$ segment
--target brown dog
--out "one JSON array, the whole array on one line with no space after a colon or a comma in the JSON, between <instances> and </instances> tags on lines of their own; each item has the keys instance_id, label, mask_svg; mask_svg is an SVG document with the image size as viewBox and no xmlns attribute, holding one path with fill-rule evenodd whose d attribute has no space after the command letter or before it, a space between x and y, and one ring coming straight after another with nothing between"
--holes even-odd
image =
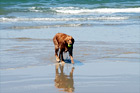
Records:
<instances>
[{"instance_id":1,"label":"brown dog","mask_svg":"<svg viewBox=\"0 0 140 93\"><path fill-rule=\"evenodd\" d=\"M53 40L55 47L55 51L56 61L60 61L61 58L61 62L64 62L63 56L63 52L69 52L70 58L71 58L71 62L74 63L73 58L73 48L74 40L72 36L67 35L63 33L58 33L54 36ZM58 55L58 50L59 52L59 58Z\"/></svg>"}]
</instances>

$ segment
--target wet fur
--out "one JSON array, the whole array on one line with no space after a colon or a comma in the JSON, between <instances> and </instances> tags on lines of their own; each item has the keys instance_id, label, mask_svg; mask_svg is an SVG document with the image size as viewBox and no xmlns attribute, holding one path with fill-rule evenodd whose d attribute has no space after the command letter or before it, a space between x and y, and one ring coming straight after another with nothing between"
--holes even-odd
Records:
<instances>
[{"instance_id":1,"label":"wet fur","mask_svg":"<svg viewBox=\"0 0 140 93\"><path fill-rule=\"evenodd\" d=\"M74 63L73 58L73 47L74 41L73 37L63 33L58 33L54 36L53 40L55 47L55 51L56 61L60 61L61 58L61 62L64 62L63 56L63 52L69 52L69 55L71 59L71 62ZM71 46L72 47L68 47L69 43ZM59 55L58 57L58 53L59 51Z\"/></svg>"}]
</instances>

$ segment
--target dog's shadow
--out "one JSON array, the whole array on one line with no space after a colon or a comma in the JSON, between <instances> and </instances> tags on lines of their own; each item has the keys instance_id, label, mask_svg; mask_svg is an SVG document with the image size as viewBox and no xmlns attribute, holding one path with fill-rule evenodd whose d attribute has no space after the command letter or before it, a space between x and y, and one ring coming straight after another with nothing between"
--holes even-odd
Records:
<instances>
[{"instance_id":1,"label":"dog's shadow","mask_svg":"<svg viewBox=\"0 0 140 93\"><path fill-rule=\"evenodd\" d=\"M83 64L83 63L79 61L74 59L74 64L72 65L82 66ZM72 64L70 59L64 59L64 62L67 64Z\"/></svg>"},{"instance_id":2,"label":"dog's shadow","mask_svg":"<svg viewBox=\"0 0 140 93\"><path fill-rule=\"evenodd\" d=\"M72 64L69 56L68 52L67 52L63 54L64 58L64 62L67 64ZM82 62L75 59L74 60L74 64L72 65L75 65L80 66L84 64Z\"/></svg>"}]
</instances>

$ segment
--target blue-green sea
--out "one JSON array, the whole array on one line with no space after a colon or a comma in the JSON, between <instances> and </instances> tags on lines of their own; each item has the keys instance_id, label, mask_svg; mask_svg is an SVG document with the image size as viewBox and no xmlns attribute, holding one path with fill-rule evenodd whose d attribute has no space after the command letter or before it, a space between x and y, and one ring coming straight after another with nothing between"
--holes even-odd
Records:
<instances>
[{"instance_id":1,"label":"blue-green sea","mask_svg":"<svg viewBox=\"0 0 140 93\"><path fill-rule=\"evenodd\" d=\"M133 25L131 24L139 25L140 23L140 1L138 0L1 0L0 3L0 29L32 29L36 28L38 29L43 28L64 27L76 27L90 26L111 25Z\"/></svg>"}]
</instances>

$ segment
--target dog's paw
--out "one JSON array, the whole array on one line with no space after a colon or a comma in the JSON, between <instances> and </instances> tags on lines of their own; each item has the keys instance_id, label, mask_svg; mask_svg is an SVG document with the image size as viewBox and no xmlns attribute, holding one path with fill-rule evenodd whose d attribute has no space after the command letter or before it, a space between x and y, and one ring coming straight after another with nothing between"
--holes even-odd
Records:
<instances>
[{"instance_id":1,"label":"dog's paw","mask_svg":"<svg viewBox=\"0 0 140 93\"><path fill-rule=\"evenodd\" d=\"M56 56L56 61L59 62L61 60L57 57Z\"/></svg>"},{"instance_id":2,"label":"dog's paw","mask_svg":"<svg viewBox=\"0 0 140 93\"><path fill-rule=\"evenodd\" d=\"M71 63L74 64L74 62L75 61L71 60Z\"/></svg>"},{"instance_id":3,"label":"dog's paw","mask_svg":"<svg viewBox=\"0 0 140 93\"><path fill-rule=\"evenodd\" d=\"M63 64L66 62L62 61L60 62Z\"/></svg>"}]
</instances>

